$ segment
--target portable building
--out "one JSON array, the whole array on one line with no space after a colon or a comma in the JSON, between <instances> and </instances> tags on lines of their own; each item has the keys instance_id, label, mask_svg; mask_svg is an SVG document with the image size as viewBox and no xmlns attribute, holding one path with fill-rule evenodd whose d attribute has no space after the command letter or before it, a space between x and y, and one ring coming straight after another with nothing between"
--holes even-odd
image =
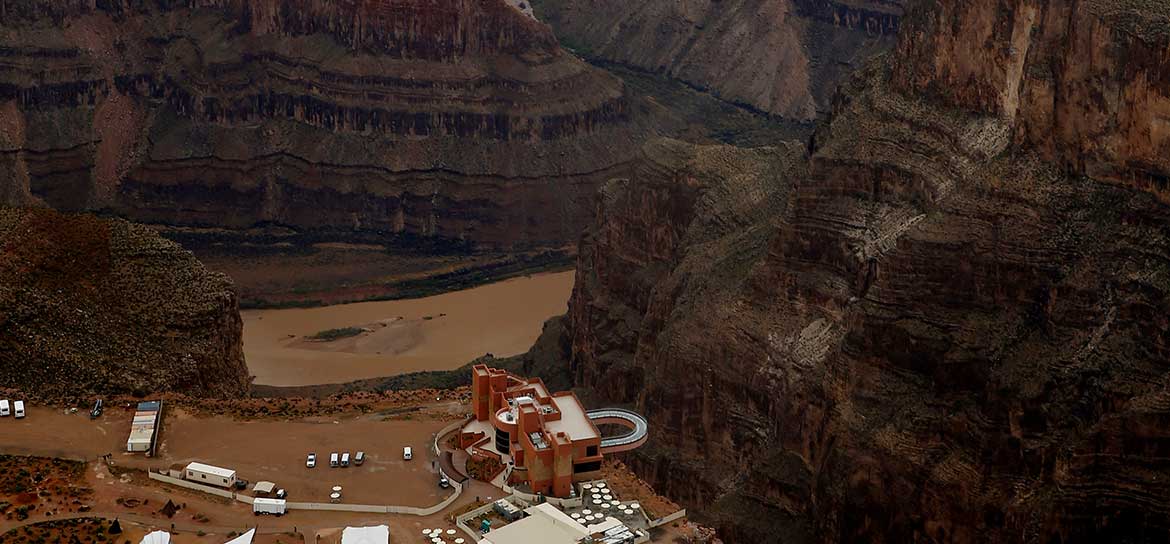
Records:
<instances>
[{"instance_id":1,"label":"portable building","mask_svg":"<svg viewBox=\"0 0 1170 544\"><path fill-rule=\"evenodd\" d=\"M150 450L154 433L154 426L138 426L132 428L127 443L127 452L145 452Z\"/></svg>"},{"instance_id":2,"label":"portable building","mask_svg":"<svg viewBox=\"0 0 1170 544\"><path fill-rule=\"evenodd\" d=\"M287 512L287 504L285 500L281 499L255 498L253 501L253 510L256 515L264 514L280 516Z\"/></svg>"},{"instance_id":3,"label":"portable building","mask_svg":"<svg viewBox=\"0 0 1170 544\"><path fill-rule=\"evenodd\" d=\"M185 470L185 479L192 482L203 483L221 487L230 488L236 483L236 471L229 469L218 467L196 462L189 463Z\"/></svg>"}]
</instances>

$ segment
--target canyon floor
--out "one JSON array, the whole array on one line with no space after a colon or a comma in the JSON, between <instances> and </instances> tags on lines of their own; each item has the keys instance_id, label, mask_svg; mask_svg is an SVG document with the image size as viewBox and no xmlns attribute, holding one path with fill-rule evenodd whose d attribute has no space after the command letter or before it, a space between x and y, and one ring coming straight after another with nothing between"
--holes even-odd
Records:
<instances>
[{"instance_id":1,"label":"canyon floor","mask_svg":"<svg viewBox=\"0 0 1170 544\"><path fill-rule=\"evenodd\" d=\"M367 302L306 309L249 310L242 312L244 323L244 351L250 371L260 385L291 386L337 383L430 370L452 370L488 353L501 358L526 352L540 334L542 324L551 317L565 313L575 274L571 271L516 278L471 289L416 299ZM311 338L324 330L347 330L353 335L327 342Z\"/></svg>"}]
</instances>

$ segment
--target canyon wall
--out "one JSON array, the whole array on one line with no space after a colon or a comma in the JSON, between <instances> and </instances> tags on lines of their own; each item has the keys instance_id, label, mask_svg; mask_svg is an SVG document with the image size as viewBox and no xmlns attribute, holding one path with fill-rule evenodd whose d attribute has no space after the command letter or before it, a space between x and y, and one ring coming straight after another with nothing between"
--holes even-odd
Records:
<instances>
[{"instance_id":1,"label":"canyon wall","mask_svg":"<svg viewBox=\"0 0 1170 544\"><path fill-rule=\"evenodd\" d=\"M643 478L717 527L728 542L1143 542L1170 539L1170 456L1170 208L1165 201L1167 144L1165 128L1170 21L1163 8L1144 2L925 1L905 16L898 49L856 74L833 100L833 113L817 130L803 158L790 147L785 161L748 160L761 152L660 142L648 146L628 179L607 183L598 201L598 220L583 239L568 326L574 379L601 400L636 407L651 419L652 441L628 459Z\"/></svg>"},{"instance_id":2,"label":"canyon wall","mask_svg":"<svg viewBox=\"0 0 1170 544\"><path fill-rule=\"evenodd\" d=\"M228 277L207 271L191 254L147 228L120 220L104 220L85 215L65 215L46 209L9 209L0 209L0 387L21 389L30 398L71 401L92 394L145 394L158 391L173 391L199 396L229 397L247 394L251 383L242 352L242 324L233 287Z\"/></svg>"},{"instance_id":3,"label":"canyon wall","mask_svg":"<svg viewBox=\"0 0 1170 544\"><path fill-rule=\"evenodd\" d=\"M505 250L570 245L588 219L589 198L598 184L627 161L644 131L619 80L562 52L549 29L499 0L201 0L186 2L1 0L0 19L0 194L8 203L37 203L68 211L94 211L174 227L237 230L274 226L346 239L356 232L449 241Z\"/></svg>"},{"instance_id":4,"label":"canyon wall","mask_svg":"<svg viewBox=\"0 0 1170 544\"><path fill-rule=\"evenodd\" d=\"M828 109L828 102L838 83L874 53L892 47L904 8L902 0L870 0L858 2L811 0L651 0L640 2L613 0L537 0L533 2L537 17L550 23L561 40L586 57L660 73L714 93L722 99L794 121L809 122Z\"/></svg>"}]
</instances>

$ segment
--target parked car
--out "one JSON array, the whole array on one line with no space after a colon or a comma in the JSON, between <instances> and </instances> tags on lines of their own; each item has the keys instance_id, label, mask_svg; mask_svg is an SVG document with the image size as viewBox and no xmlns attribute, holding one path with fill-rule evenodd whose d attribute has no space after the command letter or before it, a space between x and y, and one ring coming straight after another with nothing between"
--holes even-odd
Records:
<instances>
[{"instance_id":1,"label":"parked car","mask_svg":"<svg viewBox=\"0 0 1170 544\"><path fill-rule=\"evenodd\" d=\"M243 479L237 479L234 484L234 487L238 490L244 490L248 488L249 482Z\"/></svg>"},{"instance_id":2,"label":"parked car","mask_svg":"<svg viewBox=\"0 0 1170 544\"><path fill-rule=\"evenodd\" d=\"M101 415L103 411L103 403L102 399L97 399L93 408L90 415L90 419L95 419Z\"/></svg>"},{"instance_id":3,"label":"parked car","mask_svg":"<svg viewBox=\"0 0 1170 544\"><path fill-rule=\"evenodd\" d=\"M309 453L307 457L306 464L306 468L314 468L316 465L316 457L315 453Z\"/></svg>"},{"instance_id":4,"label":"parked car","mask_svg":"<svg viewBox=\"0 0 1170 544\"><path fill-rule=\"evenodd\" d=\"M350 463L350 452L345 452L341 454L340 467L348 467Z\"/></svg>"},{"instance_id":5,"label":"parked car","mask_svg":"<svg viewBox=\"0 0 1170 544\"><path fill-rule=\"evenodd\" d=\"M24 401L18 400L14 402L14 416L17 420L25 417L25 408Z\"/></svg>"},{"instance_id":6,"label":"parked car","mask_svg":"<svg viewBox=\"0 0 1170 544\"><path fill-rule=\"evenodd\" d=\"M412 448L408 446L404 447L403 454L403 456L404 460L411 460L412 458Z\"/></svg>"},{"instance_id":7,"label":"parked car","mask_svg":"<svg viewBox=\"0 0 1170 544\"><path fill-rule=\"evenodd\" d=\"M363 465L365 456L363 451L358 451L355 455L354 460L354 464L358 466Z\"/></svg>"},{"instance_id":8,"label":"parked car","mask_svg":"<svg viewBox=\"0 0 1170 544\"><path fill-rule=\"evenodd\" d=\"M280 499L285 499L287 498L287 494L285 489L282 488L277 490L275 494L275 498Z\"/></svg>"},{"instance_id":9,"label":"parked car","mask_svg":"<svg viewBox=\"0 0 1170 544\"><path fill-rule=\"evenodd\" d=\"M444 476L442 476L439 480L439 486L444 489L445 489L450 487L450 483L448 479Z\"/></svg>"},{"instance_id":10,"label":"parked car","mask_svg":"<svg viewBox=\"0 0 1170 544\"><path fill-rule=\"evenodd\" d=\"M339 466L339 454L333 451L330 455L330 467L335 468Z\"/></svg>"},{"instance_id":11,"label":"parked car","mask_svg":"<svg viewBox=\"0 0 1170 544\"><path fill-rule=\"evenodd\" d=\"M11 414L10 403L8 399L0 399L0 417L8 416Z\"/></svg>"}]
</instances>

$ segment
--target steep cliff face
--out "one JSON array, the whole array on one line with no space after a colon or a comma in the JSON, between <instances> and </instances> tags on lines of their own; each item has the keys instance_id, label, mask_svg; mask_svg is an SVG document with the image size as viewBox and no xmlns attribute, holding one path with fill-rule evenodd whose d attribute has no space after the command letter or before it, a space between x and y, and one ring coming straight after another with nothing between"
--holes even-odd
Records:
<instances>
[{"instance_id":1,"label":"steep cliff face","mask_svg":"<svg viewBox=\"0 0 1170 544\"><path fill-rule=\"evenodd\" d=\"M202 0L195 2L54 2L7 0L0 2L0 168L5 174L2 194L10 201L38 200L59 209L105 211L138 221L175 226L239 229L269 225L335 235L369 232L463 242L504 249L558 246L575 239L586 218L589 196L606 172L621 167L641 130L618 80L560 51L550 30L499 0Z\"/></svg>"},{"instance_id":2,"label":"steep cliff face","mask_svg":"<svg viewBox=\"0 0 1170 544\"><path fill-rule=\"evenodd\" d=\"M927 2L906 17L898 51L855 77L835 99L832 117L816 132L807 166L787 169L792 184L744 185L716 202L736 202L736 194L782 203L744 225L731 224L718 205L696 206L696 190L727 177L681 167L666 176L641 167L628 185L606 187L597 222L585 239L568 323L576 381L609 401L633 404L650 416L655 438L630 461L660 491L698 510L732 542L1036 542L1158 541L1170 537L1167 446L1170 434L1170 209L1164 199L1165 145L1160 128L1170 38L1149 29L1167 28L1165 13L1137 1L1100 9L1098 2Z\"/></svg>"},{"instance_id":3,"label":"steep cliff face","mask_svg":"<svg viewBox=\"0 0 1170 544\"><path fill-rule=\"evenodd\" d=\"M580 52L594 58L666 74L700 88L708 89L723 99L796 121L811 121L825 108L837 84L870 55L891 46L903 13L902 0L847 2L808 0L657 0L630 2L615 0L536 0L536 15L552 25L560 38Z\"/></svg>"},{"instance_id":4,"label":"steep cliff face","mask_svg":"<svg viewBox=\"0 0 1170 544\"><path fill-rule=\"evenodd\" d=\"M42 209L0 209L0 387L13 387L38 398L71 397L92 393L120 393L173 391L202 396L233 396L247 394L251 382L242 354L242 325L232 284L224 275L207 272L191 254L146 228L118 220L102 220L84 215L72 216Z\"/></svg>"},{"instance_id":5,"label":"steep cliff face","mask_svg":"<svg viewBox=\"0 0 1170 544\"><path fill-rule=\"evenodd\" d=\"M955 107L1001 115L1014 120L1015 140L1070 171L1150 192L1163 201L1170 200L1170 93L1170 6L1163 2L1124 1L1034 2L999 0L995 9L976 4L942 4L939 9L918 11L912 32L901 41L894 79L902 90L924 94Z\"/></svg>"}]
</instances>

